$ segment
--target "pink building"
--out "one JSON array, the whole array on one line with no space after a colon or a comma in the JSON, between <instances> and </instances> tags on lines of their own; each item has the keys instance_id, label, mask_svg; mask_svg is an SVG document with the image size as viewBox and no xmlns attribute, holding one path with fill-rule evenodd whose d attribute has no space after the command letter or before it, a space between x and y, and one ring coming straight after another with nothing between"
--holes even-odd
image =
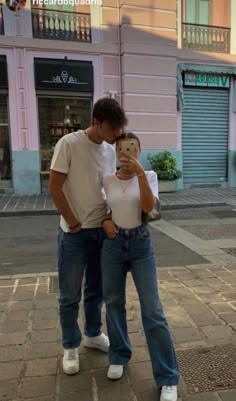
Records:
<instances>
[{"instance_id":1,"label":"pink building","mask_svg":"<svg viewBox=\"0 0 236 401\"><path fill-rule=\"evenodd\" d=\"M0 190L24 194L36 194L41 192L47 181L49 165L55 144L62 135L87 126L90 122L92 105L101 96L114 96L123 104L129 119L128 128L139 135L143 148L141 159L144 166L148 169L147 154L168 149L176 156L179 168L183 171L183 179L178 180L178 188L200 185L213 185L236 186L236 21L232 18L236 13L236 0L91 0L90 6L79 6L43 5L41 0L27 0L25 8L19 11L12 11L5 4L0 7Z\"/></svg>"}]
</instances>

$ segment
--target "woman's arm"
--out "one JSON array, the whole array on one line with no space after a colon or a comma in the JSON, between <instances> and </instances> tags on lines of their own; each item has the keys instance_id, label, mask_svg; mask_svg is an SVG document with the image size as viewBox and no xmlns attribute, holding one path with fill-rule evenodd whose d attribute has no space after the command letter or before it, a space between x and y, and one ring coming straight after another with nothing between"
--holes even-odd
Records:
<instances>
[{"instance_id":1,"label":"woman's arm","mask_svg":"<svg viewBox=\"0 0 236 401\"><path fill-rule=\"evenodd\" d=\"M147 176L144 170L143 169L143 173L137 174L139 184L140 194L140 200L142 209L145 213L149 213L154 207L157 201L157 198L155 197L154 196L148 181Z\"/></svg>"},{"instance_id":2,"label":"woman's arm","mask_svg":"<svg viewBox=\"0 0 236 401\"><path fill-rule=\"evenodd\" d=\"M154 196L151 188L146 174L142 166L136 158L131 156L129 157L124 156L120 160L121 163L123 167L128 169L130 171L134 172L137 176L139 184L140 194L140 200L142 209L145 213L149 213L154 207L157 201L158 201L157 197Z\"/></svg>"}]
</instances>

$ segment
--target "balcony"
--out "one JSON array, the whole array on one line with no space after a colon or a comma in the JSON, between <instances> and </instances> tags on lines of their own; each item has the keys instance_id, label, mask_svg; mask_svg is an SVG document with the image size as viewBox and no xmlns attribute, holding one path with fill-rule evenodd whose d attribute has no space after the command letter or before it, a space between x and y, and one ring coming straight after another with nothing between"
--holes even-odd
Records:
<instances>
[{"instance_id":1,"label":"balcony","mask_svg":"<svg viewBox=\"0 0 236 401\"><path fill-rule=\"evenodd\" d=\"M182 23L182 42L183 48L198 51L210 52L221 53L230 53L230 28L226 28L222 27L205 25L185 23Z\"/></svg>"},{"instance_id":2,"label":"balcony","mask_svg":"<svg viewBox=\"0 0 236 401\"><path fill-rule=\"evenodd\" d=\"M4 28L3 17L2 4L0 4L0 35L4 35Z\"/></svg>"},{"instance_id":3,"label":"balcony","mask_svg":"<svg viewBox=\"0 0 236 401\"><path fill-rule=\"evenodd\" d=\"M91 33L90 14L85 14L73 12L60 11L56 10L51 10L36 8L32 8L32 20L33 36L34 38L47 39L60 40L82 42L91 42Z\"/></svg>"}]
</instances>

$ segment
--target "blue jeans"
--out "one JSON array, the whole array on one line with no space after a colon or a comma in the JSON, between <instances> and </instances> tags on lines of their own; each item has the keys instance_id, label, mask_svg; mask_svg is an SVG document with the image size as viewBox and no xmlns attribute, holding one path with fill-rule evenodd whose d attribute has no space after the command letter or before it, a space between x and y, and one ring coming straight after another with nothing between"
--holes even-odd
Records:
<instances>
[{"instance_id":1,"label":"blue jeans","mask_svg":"<svg viewBox=\"0 0 236 401\"><path fill-rule=\"evenodd\" d=\"M177 385L179 380L179 371L173 344L158 293L155 259L149 231L147 225L128 230L119 228L117 236L113 239L105 239L102 252L102 272L104 299L106 304L106 313L108 333L110 341L109 360L111 364L126 365L130 359L132 352L127 330L126 313L125 303L126 303L125 291L127 271L131 272L138 294L140 302L143 326L146 338L150 356L155 380L158 385Z\"/></svg>"},{"instance_id":2,"label":"blue jeans","mask_svg":"<svg viewBox=\"0 0 236 401\"><path fill-rule=\"evenodd\" d=\"M62 343L64 348L74 348L79 346L81 341L81 333L77 321L78 317L79 303L81 299L81 289L84 276L84 301L85 323L84 334L91 337L100 335L102 323L101 318L101 312L103 300L102 291L101 268L101 250L104 237L102 229L97 228L95 229L83 229L77 233L65 233L59 228L58 241L58 258L59 280L60 295L59 299L60 313L60 318L62 330Z\"/></svg>"}]
</instances>

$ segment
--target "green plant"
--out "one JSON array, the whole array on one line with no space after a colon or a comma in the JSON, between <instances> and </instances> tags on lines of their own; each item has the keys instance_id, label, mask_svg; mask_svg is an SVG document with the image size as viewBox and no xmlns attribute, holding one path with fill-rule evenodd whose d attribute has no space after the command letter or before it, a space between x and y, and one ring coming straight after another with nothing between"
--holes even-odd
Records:
<instances>
[{"instance_id":1,"label":"green plant","mask_svg":"<svg viewBox=\"0 0 236 401\"><path fill-rule=\"evenodd\" d=\"M175 156L174 156L168 151L164 151L153 155L148 155L147 159L150 163L152 168L156 173L158 175L158 179L161 180L166 180L170 181L175 180L182 177L182 173L181 171L177 169L177 164Z\"/></svg>"}]
</instances>

